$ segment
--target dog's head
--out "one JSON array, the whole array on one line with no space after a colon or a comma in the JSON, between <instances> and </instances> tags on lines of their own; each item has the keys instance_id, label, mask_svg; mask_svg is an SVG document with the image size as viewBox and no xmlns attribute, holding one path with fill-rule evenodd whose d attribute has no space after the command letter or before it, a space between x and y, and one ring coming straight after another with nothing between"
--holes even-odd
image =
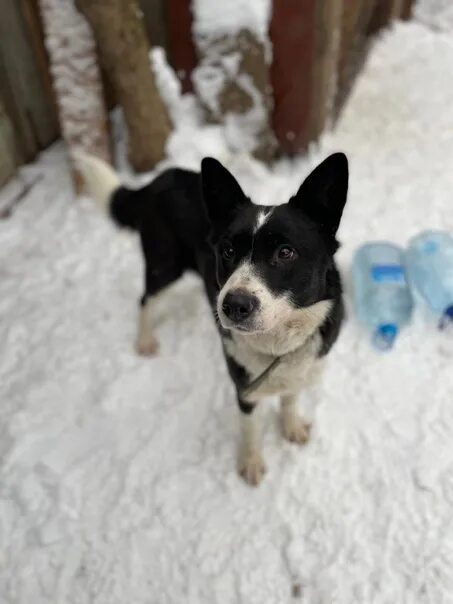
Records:
<instances>
[{"instance_id":1,"label":"dog's head","mask_svg":"<svg viewBox=\"0 0 453 604\"><path fill-rule=\"evenodd\" d=\"M219 290L217 306L218 316L223 327L246 333L264 332L274 328L281 322L289 319L296 309L308 307L326 298L327 278L333 263L333 256L337 248L336 234L346 200L348 184L348 163L345 154L337 153L330 156L309 175L288 203L277 206L262 206L253 204L245 195L232 174L217 161L206 157L202 163L202 179L203 195L212 230L212 241L215 247Z\"/></svg>"}]
</instances>

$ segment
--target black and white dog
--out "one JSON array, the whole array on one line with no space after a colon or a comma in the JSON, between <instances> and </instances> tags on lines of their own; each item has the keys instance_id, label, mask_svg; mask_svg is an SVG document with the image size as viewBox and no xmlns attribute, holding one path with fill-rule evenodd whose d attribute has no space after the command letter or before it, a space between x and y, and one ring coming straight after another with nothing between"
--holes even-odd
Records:
<instances>
[{"instance_id":1,"label":"black and white dog","mask_svg":"<svg viewBox=\"0 0 453 604\"><path fill-rule=\"evenodd\" d=\"M194 270L201 276L222 340L230 375L236 387L242 426L239 471L248 483L256 485L261 481L265 470L255 409L262 397L277 395L281 397L282 428L284 437L292 442L304 443L309 435L309 424L298 415L296 405L298 393L319 375L323 359L337 338L344 314L341 281L333 258L338 246L336 235L347 197L348 181L348 164L345 154L338 153L330 156L311 173L287 204L272 207L256 205L246 196L232 174L216 160L206 157L202 162L201 174L180 169L169 169L139 191L122 187L116 173L104 162L87 155L79 155L79 165L89 193L105 207L118 225L137 230L140 236L145 262L145 291L142 299L137 342L137 351L148 356L158 351L152 325L153 302L158 294L187 270Z\"/></svg>"}]
</instances>

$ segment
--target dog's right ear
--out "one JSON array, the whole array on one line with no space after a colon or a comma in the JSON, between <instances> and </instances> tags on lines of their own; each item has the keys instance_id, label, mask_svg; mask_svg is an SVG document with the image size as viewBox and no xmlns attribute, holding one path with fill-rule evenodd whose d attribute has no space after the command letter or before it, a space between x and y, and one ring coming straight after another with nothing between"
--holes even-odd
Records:
<instances>
[{"instance_id":1,"label":"dog's right ear","mask_svg":"<svg viewBox=\"0 0 453 604\"><path fill-rule=\"evenodd\" d=\"M226 226L232 220L238 209L251 202L246 197L239 184L231 173L218 161L212 158L208 157L202 160L201 167L201 177L204 202L209 219L214 227Z\"/></svg>"}]
</instances>

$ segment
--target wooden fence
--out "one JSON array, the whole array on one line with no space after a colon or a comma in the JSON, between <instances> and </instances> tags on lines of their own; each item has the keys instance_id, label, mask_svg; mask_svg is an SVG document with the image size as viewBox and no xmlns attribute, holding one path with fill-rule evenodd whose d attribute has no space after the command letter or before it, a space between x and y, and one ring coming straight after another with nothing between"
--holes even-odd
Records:
<instances>
[{"instance_id":1,"label":"wooden fence","mask_svg":"<svg viewBox=\"0 0 453 604\"><path fill-rule=\"evenodd\" d=\"M269 34L273 47L273 58L269 70L273 101L272 125L281 152L292 154L303 151L309 142L317 137L325 126L327 114L338 115L365 55L370 37L395 18L409 18L412 0L274 0ZM43 40L43 32L37 0L0 0L0 185L13 173L17 166L31 160L60 135L48 59ZM191 0L139 0L151 44L164 46L171 64L181 80L184 92L193 91L191 75L199 60L192 36ZM109 107L116 104L107 84L106 88ZM333 98L332 81L337 84Z\"/></svg>"},{"instance_id":2,"label":"wooden fence","mask_svg":"<svg viewBox=\"0 0 453 604\"><path fill-rule=\"evenodd\" d=\"M18 165L32 160L40 150L45 148L58 137L59 129L46 53L44 47L42 29L37 0L0 0L0 149L0 184L5 181Z\"/></svg>"}]
</instances>

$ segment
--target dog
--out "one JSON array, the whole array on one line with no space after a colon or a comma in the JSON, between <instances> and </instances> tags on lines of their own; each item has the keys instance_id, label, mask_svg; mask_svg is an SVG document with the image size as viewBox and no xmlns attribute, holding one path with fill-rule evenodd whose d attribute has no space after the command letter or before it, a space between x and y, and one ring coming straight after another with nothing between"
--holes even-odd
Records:
<instances>
[{"instance_id":1,"label":"dog","mask_svg":"<svg viewBox=\"0 0 453 604\"><path fill-rule=\"evenodd\" d=\"M139 234L145 262L144 278L145 284L141 305L136 348L141 355L155 355L159 349L153 330L153 303L160 292L187 271L194 271L200 275L219 331L229 372L236 389L241 421L239 473L250 485L259 485L266 470L261 450L261 440L256 408L264 396L280 396L283 437L292 442L302 444L309 438L310 424L299 415L296 406L299 393L319 376L325 357L338 337L344 314L341 279L334 260L338 245L336 235L347 198L348 184L348 162L344 153L335 153L327 158L311 172L287 203L275 206L256 205L247 197L234 177L221 163L212 158L202 159L201 173L175 168L165 171L143 188L135 190L122 186L119 177L109 165L92 156L79 154L78 165L86 185L87 192L99 202L118 226L135 230Z\"/></svg>"}]
</instances>

